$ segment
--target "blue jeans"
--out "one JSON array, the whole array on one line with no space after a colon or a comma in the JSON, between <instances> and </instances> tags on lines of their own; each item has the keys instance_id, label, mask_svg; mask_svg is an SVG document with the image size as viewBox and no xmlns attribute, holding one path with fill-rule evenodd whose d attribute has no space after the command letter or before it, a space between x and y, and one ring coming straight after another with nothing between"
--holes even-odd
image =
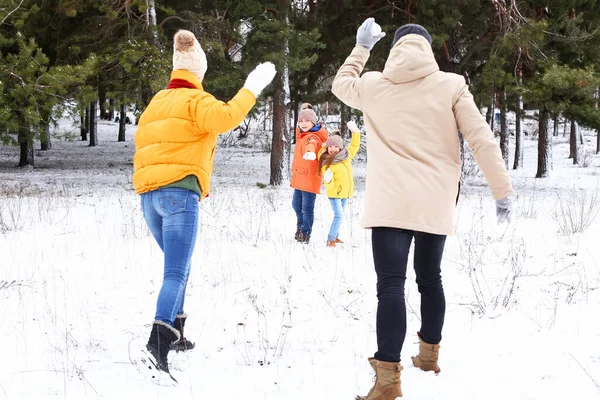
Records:
<instances>
[{"instance_id":1,"label":"blue jeans","mask_svg":"<svg viewBox=\"0 0 600 400\"><path fill-rule=\"evenodd\" d=\"M332 209L334 214L334 218L329 231L328 237L327 241L334 241L338 238L339 232L340 227L343 219L343 211L347 202L346 198L341 199L339 198L329 198Z\"/></svg>"},{"instance_id":2,"label":"blue jeans","mask_svg":"<svg viewBox=\"0 0 600 400\"><path fill-rule=\"evenodd\" d=\"M309 192L294 189L292 205L297 217L297 226L305 236L310 237L314 220L314 207L316 198L316 194Z\"/></svg>"},{"instance_id":3,"label":"blue jeans","mask_svg":"<svg viewBox=\"0 0 600 400\"><path fill-rule=\"evenodd\" d=\"M185 292L190 271L191 259L196 241L198 229L199 209L199 197L197 193L183 188L163 188L141 194L141 204L143 215L148 227L164 254L164 273L162 286L158 296L155 320L164 322L172 326L177 314L183 314Z\"/></svg>"}]
</instances>

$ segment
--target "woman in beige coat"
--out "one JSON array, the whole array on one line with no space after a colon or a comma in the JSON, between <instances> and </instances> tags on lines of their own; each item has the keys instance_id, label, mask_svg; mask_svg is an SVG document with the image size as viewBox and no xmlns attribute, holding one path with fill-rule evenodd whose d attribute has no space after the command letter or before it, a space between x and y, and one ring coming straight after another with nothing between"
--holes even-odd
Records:
<instances>
[{"instance_id":1,"label":"woman in beige coat","mask_svg":"<svg viewBox=\"0 0 600 400\"><path fill-rule=\"evenodd\" d=\"M418 333L420 341L419 355L412 358L413 364L423 370L439 372L438 352L445 312L445 300L441 278L441 264L446 236L452 233L455 207L461 170L459 132L463 134L491 189L494 198L499 222L510 219L510 196L514 194L498 145L489 127L479 111L462 76L440 71L431 48L431 36L423 26L411 24L402 26L396 31L391 50L383 71L361 74L373 45L385 35L370 17L362 24L357 33L357 44L338 72L331 90L344 104L363 111L366 128L368 156L363 226L372 229L372 247L377 280L378 305L376 326L378 350L369 361L377 373L377 382L367 396L358 398L370 400L392 400L402 395L400 384L400 355L406 332L406 312L404 294L408 254L413 238L415 242L414 264L421 301L421 327Z\"/></svg>"}]
</instances>

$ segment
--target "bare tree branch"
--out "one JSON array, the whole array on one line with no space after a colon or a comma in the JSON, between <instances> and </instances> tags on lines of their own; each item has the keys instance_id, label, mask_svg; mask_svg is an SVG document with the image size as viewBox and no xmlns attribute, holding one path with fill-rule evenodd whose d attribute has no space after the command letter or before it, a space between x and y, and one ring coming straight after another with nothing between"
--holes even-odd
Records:
<instances>
[{"instance_id":1,"label":"bare tree branch","mask_svg":"<svg viewBox=\"0 0 600 400\"><path fill-rule=\"evenodd\" d=\"M544 30L543 32L549 35L562 38L567 39L572 42L583 41L587 40L596 35L600 29L600 28L596 28L595 30L590 33L575 37L576 36L570 36L562 35L557 33Z\"/></svg>"},{"instance_id":2,"label":"bare tree branch","mask_svg":"<svg viewBox=\"0 0 600 400\"><path fill-rule=\"evenodd\" d=\"M20 8L24 1L25 0L21 0L21 1L17 7L10 12L4 17L0 23L1 24L3 24L9 17L11 15L15 12Z\"/></svg>"},{"instance_id":3,"label":"bare tree branch","mask_svg":"<svg viewBox=\"0 0 600 400\"><path fill-rule=\"evenodd\" d=\"M171 16L169 16L162 20L158 25L161 27L168 21L172 19L176 19L182 22L187 23L190 21L181 17L174 15Z\"/></svg>"}]
</instances>

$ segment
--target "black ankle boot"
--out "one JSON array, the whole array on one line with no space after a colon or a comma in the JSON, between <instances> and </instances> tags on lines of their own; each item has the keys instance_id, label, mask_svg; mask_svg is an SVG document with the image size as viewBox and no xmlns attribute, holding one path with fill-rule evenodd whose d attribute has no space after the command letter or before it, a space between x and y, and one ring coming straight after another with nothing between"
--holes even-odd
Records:
<instances>
[{"instance_id":1,"label":"black ankle boot","mask_svg":"<svg viewBox=\"0 0 600 400\"><path fill-rule=\"evenodd\" d=\"M194 343L186 339L184 335L184 329L185 323L187 316L186 314L182 314L177 316L174 322L174 328L178 330L180 335L180 339L171 344L170 350L181 351L185 351L193 349L196 345Z\"/></svg>"},{"instance_id":2,"label":"black ankle boot","mask_svg":"<svg viewBox=\"0 0 600 400\"><path fill-rule=\"evenodd\" d=\"M151 332L146 348L155 360L151 360L155 365L156 369L169 373L168 362L168 353L172 344L179 339L178 331L161 321L154 321Z\"/></svg>"}]
</instances>

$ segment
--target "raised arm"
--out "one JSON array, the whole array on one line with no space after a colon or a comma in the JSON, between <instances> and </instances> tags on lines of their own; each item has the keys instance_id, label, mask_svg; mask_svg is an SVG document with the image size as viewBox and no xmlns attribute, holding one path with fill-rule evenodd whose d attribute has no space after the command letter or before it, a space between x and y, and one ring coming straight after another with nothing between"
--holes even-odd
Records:
<instances>
[{"instance_id":1,"label":"raised arm","mask_svg":"<svg viewBox=\"0 0 600 400\"><path fill-rule=\"evenodd\" d=\"M370 51L373 47L385 34L375 22L373 18L367 18L357 30L356 41L356 45L349 56L339 70L332 84L332 93L339 99L347 105L357 109L361 109L361 99L360 95L361 89L361 80L360 75L369 57Z\"/></svg>"},{"instance_id":2,"label":"raised arm","mask_svg":"<svg viewBox=\"0 0 600 400\"><path fill-rule=\"evenodd\" d=\"M256 99L253 93L247 89L243 88L227 103L216 99L211 94L198 100L193 103L194 111L197 118L197 122L203 131L222 133L228 132L238 126L246 117L248 113L255 104Z\"/></svg>"},{"instance_id":3,"label":"raised arm","mask_svg":"<svg viewBox=\"0 0 600 400\"><path fill-rule=\"evenodd\" d=\"M332 85L332 93L341 101L352 108L361 109L361 80L360 75L369 57L370 51L363 46L357 45L352 51L338 71Z\"/></svg>"},{"instance_id":4,"label":"raised arm","mask_svg":"<svg viewBox=\"0 0 600 400\"><path fill-rule=\"evenodd\" d=\"M358 127L354 121L349 121L347 124L348 129L351 131L352 135L350 144L348 149L349 153L349 159L353 159L358 152L360 148L360 139L361 135Z\"/></svg>"},{"instance_id":5,"label":"raised arm","mask_svg":"<svg viewBox=\"0 0 600 400\"><path fill-rule=\"evenodd\" d=\"M243 121L250 110L254 105L260 93L272 80L276 73L275 67L271 62L266 62L258 65L248 76L243 87L229 102L225 103L216 99L211 94L196 102L196 112L198 124L206 131L222 133L226 132L236 127Z\"/></svg>"}]
</instances>

